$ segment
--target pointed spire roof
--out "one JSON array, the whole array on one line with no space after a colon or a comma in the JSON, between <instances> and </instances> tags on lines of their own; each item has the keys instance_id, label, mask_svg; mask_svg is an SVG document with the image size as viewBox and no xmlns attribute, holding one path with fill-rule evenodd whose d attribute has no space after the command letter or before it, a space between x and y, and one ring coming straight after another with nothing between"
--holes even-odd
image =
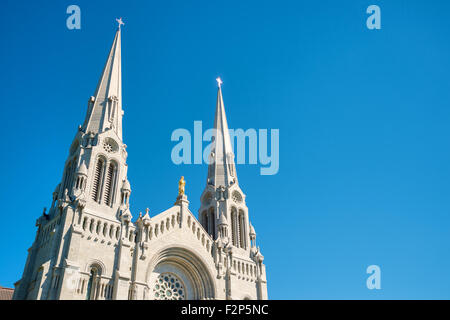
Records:
<instances>
[{"instance_id":1,"label":"pointed spire roof","mask_svg":"<svg viewBox=\"0 0 450 320\"><path fill-rule=\"evenodd\" d=\"M218 88L215 119L214 124L215 137L211 147L211 154L208 172L208 184L216 186L216 187L221 186L227 187L236 182L237 182L233 151L226 116L221 87L222 82L220 78L217 78Z\"/></svg>"},{"instance_id":2,"label":"pointed spire roof","mask_svg":"<svg viewBox=\"0 0 450 320\"><path fill-rule=\"evenodd\" d=\"M100 133L109 128L113 129L121 140L122 138L122 95L121 72L121 30L119 25L105 65L94 95L90 100L87 115L83 127L83 132L89 132Z\"/></svg>"},{"instance_id":3,"label":"pointed spire roof","mask_svg":"<svg viewBox=\"0 0 450 320\"><path fill-rule=\"evenodd\" d=\"M219 224L218 222L219 227L221 225L228 225L228 222L224 214L221 214L219 218Z\"/></svg>"},{"instance_id":4,"label":"pointed spire roof","mask_svg":"<svg viewBox=\"0 0 450 320\"><path fill-rule=\"evenodd\" d=\"M85 162L83 161L80 166L78 170L78 174L86 176L88 175L88 172Z\"/></svg>"},{"instance_id":5,"label":"pointed spire roof","mask_svg":"<svg viewBox=\"0 0 450 320\"><path fill-rule=\"evenodd\" d=\"M256 236L256 233L254 228L252 224L250 222L250 233L249 231L250 236Z\"/></svg>"}]
</instances>

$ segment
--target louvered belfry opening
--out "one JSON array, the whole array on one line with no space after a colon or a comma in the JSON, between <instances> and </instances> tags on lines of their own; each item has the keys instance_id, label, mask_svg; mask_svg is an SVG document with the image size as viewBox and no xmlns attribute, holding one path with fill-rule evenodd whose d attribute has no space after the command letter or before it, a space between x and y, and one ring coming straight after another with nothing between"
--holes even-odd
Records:
<instances>
[{"instance_id":1,"label":"louvered belfry opening","mask_svg":"<svg viewBox=\"0 0 450 320\"><path fill-rule=\"evenodd\" d=\"M113 201L114 188L116 171L116 166L113 162L109 164L107 172L105 179L104 200L104 203L109 206L111 206Z\"/></svg>"},{"instance_id":2,"label":"louvered belfry opening","mask_svg":"<svg viewBox=\"0 0 450 320\"><path fill-rule=\"evenodd\" d=\"M209 221L210 227L209 225L210 230L210 234L213 239L216 239L215 221L215 212L213 208L211 208L209 214Z\"/></svg>"},{"instance_id":3,"label":"louvered belfry opening","mask_svg":"<svg viewBox=\"0 0 450 320\"><path fill-rule=\"evenodd\" d=\"M100 191L100 185L105 161L103 159L99 158L96 165L94 174L92 190L92 199L97 202L100 202L100 197L99 199Z\"/></svg>"},{"instance_id":4,"label":"louvered belfry opening","mask_svg":"<svg viewBox=\"0 0 450 320\"><path fill-rule=\"evenodd\" d=\"M239 235L240 247L245 249L246 248L245 233L245 215L243 211L241 209L239 212L239 226L238 224L239 231Z\"/></svg>"},{"instance_id":5,"label":"louvered belfry opening","mask_svg":"<svg viewBox=\"0 0 450 320\"><path fill-rule=\"evenodd\" d=\"M235 247L236 246L238 245L237 238L237 231L236 214L236 209L234 208L232 208L231 213L231 223L232 239L232 243Z\"/></svg>"}]
</instances>

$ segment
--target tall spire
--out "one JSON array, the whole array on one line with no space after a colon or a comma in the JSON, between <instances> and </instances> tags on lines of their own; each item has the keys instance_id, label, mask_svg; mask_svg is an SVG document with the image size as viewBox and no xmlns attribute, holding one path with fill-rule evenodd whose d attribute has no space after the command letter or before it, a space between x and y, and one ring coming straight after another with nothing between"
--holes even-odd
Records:
<instances>
[{"instance_id":1,"label":"tall spire","mask_svg":"<svg viewBox=\"0 0 450 320\"><path fill-rule=\"evenodd\" d=\"M122 139L122 95L121 72L121 31L119 22L119 27L116 32L115 37L104 68L93 97L89 101L88 111L86 117L83 127L83 131L87 132L100 133L107 129L111 129L115 131L120 139Z\"/></svg>"},{"instance_id":2,"label":"tall spire","mask_svg":"<svg viewBox=\"0 0 450 320\"><path fill-rule=\"evenodd\" d=\"M221 186L227 187L237 182L233 150L231 142L225 111L221 87L222 82L220 78L217 78L218 88L214 126L215 136L211 149L211 157L208 172L208 184L216 186L216 187Z\"/></svg>"}]
</instances>

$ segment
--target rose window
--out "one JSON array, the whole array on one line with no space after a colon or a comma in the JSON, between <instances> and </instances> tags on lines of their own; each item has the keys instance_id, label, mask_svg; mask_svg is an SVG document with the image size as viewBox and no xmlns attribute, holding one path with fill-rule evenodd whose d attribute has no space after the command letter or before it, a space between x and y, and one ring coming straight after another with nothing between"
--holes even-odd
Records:
<instances>
[{"instance_id":1,"label":"rose window","mask_svg":"<svg viewBox=\"0 0 450 320\"><path fill-rule=\"evenodd\" d=\"M153 290L155 300L185 300L185 290L183 285L181 281L177 277L172 274L168 273L164 273L159 275L155 282Z\"/></svg>"},{"instance_id":2,"label":"rose window","mask_svg":"<svg viewBox=\"0 0 450 320\"><path fill-rule=\"evenodd\" d=\"M106 152L111 153L117 151L118 147L117 143L112 139L107 137L103 143L103 148Z\"/></svg>"},{"instance_id":3,"label":"rose window","mask_svg":"<svg viewBox=\"0 0 450 320\"><path fill-rule=\"evenodd\" d=\"M105 151L107 151L109 153L113 151L113 148L111 144L107 143L105 143L104 146Z\"/></svg>"},{"instance_id":4,"label":"rose window","mask_svg":"<svg viewBox=\"0 0 450 320\"><path fill-rule=\"evenodd\" d=\"M237 203L241 203L243 199L242 198L241 194L237 191L234 191L232 194L232 200Z\"/></svg>"}]
</instances>

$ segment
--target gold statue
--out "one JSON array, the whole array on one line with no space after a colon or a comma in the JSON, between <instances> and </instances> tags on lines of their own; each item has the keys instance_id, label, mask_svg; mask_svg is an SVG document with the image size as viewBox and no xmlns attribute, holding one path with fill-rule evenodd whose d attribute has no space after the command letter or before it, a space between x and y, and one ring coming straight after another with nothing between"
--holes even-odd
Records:
<instances>
[{"instance_id":1,"label":"gold statue","mask_svg":"<svg viewBox=\"0 0 450 320\"><path fill-rule=\"evenodd\" d=\"M178 186L178 195L180 196L185 194L185 185L186 183L184 179L184 177L183 175L179 181Z\"/></svg>"}]
</instances>

